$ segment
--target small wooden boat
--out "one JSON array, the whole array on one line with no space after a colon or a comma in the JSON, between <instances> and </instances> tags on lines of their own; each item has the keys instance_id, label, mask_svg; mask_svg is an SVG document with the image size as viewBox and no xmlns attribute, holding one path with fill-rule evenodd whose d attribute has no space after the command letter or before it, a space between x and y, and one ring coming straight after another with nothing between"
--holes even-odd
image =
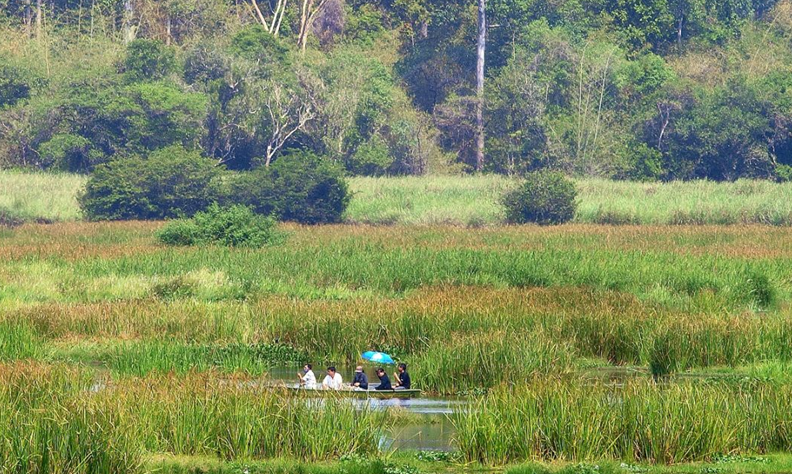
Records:
<instances>
[{"instance_id":1,"label":"small wooden boat","mask_svg":"<svg viewBox=\"0 0 792 474\"><path fill-rule=\"evenodd\" d=\"M360 390L347 388L336 390L317 388L308 388L297 386L288 386L287 389L291 391L313 395L330 395L347 396L365 398L407 398L421 396L421 389L405 389L383 390L376 390L372 388L365 390Z\"/></svg>"}]
</instances>

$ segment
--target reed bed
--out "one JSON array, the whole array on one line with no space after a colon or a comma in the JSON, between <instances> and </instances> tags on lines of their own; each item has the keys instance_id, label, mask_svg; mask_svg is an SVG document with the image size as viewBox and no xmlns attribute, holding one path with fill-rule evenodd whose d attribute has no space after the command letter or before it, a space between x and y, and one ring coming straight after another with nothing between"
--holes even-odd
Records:
<instances>
[{"instance_id":1,"label":"reed bed","mask_svg":"<svg viewBox=\"0 0 792 474\"><path fill-rule=\"evenodd\" d=\"M792 360L792 230L781 228L679 228L572 226L551 229L531 227L490 229L365 227L361 226L283 227L291 235L285 245L261 250L172 249L159 246L151 236L157 223L95 224L73 223L48 226L27 225L2 233L0 245L0 472L135 472L155 453L232 460L296 459L303 462L325 461L347 454L378 455L379 434L395 420L394 414L355 411L348 403L330 398L320 406L278 391L264 390L257 383L272 365L301 362L355 364L363 350L382 350L409 364L415 386L433 394L481 394L476 409L456 415L460 448L468 460L496 464L525 460L593 461L603 459L672 463L706 459L717 453L789 451L790 378L785 375ZM649 368L658 383L645 376L609 387L600 383L621 365ZM705 377L694 384L684 372L694 370Z\"/></svg>"},{"instance_id":2,"label":"reed bed","mask_svg":"<svg viewBox=\"0 0 792 474\"><path fill-rule=\"evenodd\" d=\"M789 385L733 384L705 382L662 385L632 381L620 386L573 384L554 380L535 383L521 390L500 390L480 399L475 408L456 415L457 443L466 460L494 464L531 460L587 461L609 459L670 464L708 459L717 454L787 451L792 447L792 414L792 389Z\"/></svg>"},{"instance_id":3,"label":"reed bed","mask_svg":"<svg viewBox=\"0 0 792 474\"><path fill-rule=\"evenodd\" d=\"M66 367L49 367L38 365L16 364L0 366L0 471L12 473L73 473L136 472L143 463L143 450L140 441L133 436L134 430L126 413L117 409L112 400L86 396L92 382L89 374Z\"/></svg>"},{"instance_id":4,"label":"reed bed","mask_svg":"<svg viewBox=\"0 0 792 474\"><path fill-rule=\"evenodd\" d=\"M183 374L195 371L207 371L214 370L225 373L241 373L253 376L263 376L270 367L279 364L292 364L297 365L307 360L306 356L288 345L256 343L248 344L239 343L211 344L187 343L170 340L157 339L132 341L123 340L95 342L73 342L53 344L49 357L50 359L101 366L121 375L143 376L153 373L174 373Z\"/></svg>"},{"instance_id":5,"label":"reed bed","mask_svg":"<svg viewBox=\"0 0 792 474\"><path fill-rule=\"evenodd\" d=\"M120 374L143 375L154 372L218 369L227 372L265 373L271 365L287 362L301 362L355 364L364 349L383 350L410 364L423 390L452 394L524 380L534 375L566 374L591 365L643 365L659 376L702 368L792 361L792 320L789 307L765 313L688 312L642 301L625 293L575 288L542 289L442 287L424 289L396 299L299 300L275 297L251 302L148 301L74 305L55 304L7 311L0 313L0 339L11 343L6 359L41 358L101 364Z\"/></svg>"},{"instance_id":6,"label":"reed bed","mask_svg":"<svg viewBox=\"0 0 792 474\"><path fill-rule=\"evenodd\" d=\"M163 376L124 379L105 386L96 385L90 373L64 367L18 364L0 367L0 471L26 473L64 472L75 473L135 472L140 470L149 453L165 453L177 455L207 455L229 460L289 458L311 461L335 459L344 454L365 456L377 453L381 432L389 425L387 414L359 410L343 400L331 398L323 400L321 407L285 393L246 386L244 379L221 379L211 374L189 374L183 377Z\"/></svg>"}]
</instances>

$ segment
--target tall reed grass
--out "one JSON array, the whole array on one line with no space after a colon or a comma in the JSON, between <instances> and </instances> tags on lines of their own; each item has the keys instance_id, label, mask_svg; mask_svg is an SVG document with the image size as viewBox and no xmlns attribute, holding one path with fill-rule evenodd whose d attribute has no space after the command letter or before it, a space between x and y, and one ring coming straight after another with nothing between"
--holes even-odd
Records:
<instances>
[{"instance_id":1,"label":"tall reed grass","mask_svg":"<svg viewBox=\"0 0 792 474\"><path fill-rule=\"evenodd\" d=\"M719 453L758 453L789 450L792 446L792 432L789 428L792 417L792 388L788 386L754 384L748 385L699 382L665 385L631 381L622 386L588 385L550 380L518 390L501 390L480 399L475 408L455 415L458 445L467 460L493 464L502 464L523 460L549 460L588 461L603 459L656 462L669 464L707 459Z\"/></svg>"},{"instance_id":2,"label":"tall reed grass","mask_svg":"<svg viewBox=\"0 0 792 474\"><path fill-rule=\"evenodd\" d=\"M98 363L117 374L143 376L156 372L162 373L173 372L182 374L194 371L203 371L216 370L227 373L242 373L255 376L265 374L269 368L275 365L288 363L296 365L307 360L305 355L288 345L258 343L244 344L236 342L220 344L203 344L158 339L154 340L127 341L119 340L98 343L70 343L64 347L58 343L49 356L54 359L72 362L82 362L92 365Z\"/></svg>"},{"instance_id":3,"label":"tall reed grass","mask_svg":"<svg viewBox=\"0 0 792 474\"><path fill-rule=\"evenodd\" d=\"M210 374L123 379L104 387L96 385L90 373L66 368L24 364L0 367L0 471L26 473L82 473L135 472L140 470L148 453L167 453L179 455L208 455L230 460L289 458L311 461L335 459L344 454L368 455L377 453L381 433L389 424L387 413L357 409L347 401L329 397L320 406L282 392L247 387L243 380L223 381Z\"/></svg>"},{"instance_id":4,"label":"tall reed grass","mask_svg":"<svg viewBox=\"0 0 792 474\"><path fill-rule=\"evenodd\" d=\"M448 244L439 246L426 243L443 236L421 231L402 246L366 241L353 233L307 244L302 240L316 231L302 228L304 235L282 247L254 251L230 249L165 249L148 243L133 254L92 256L87 250L83 258L65 259L62 254L41 256L30 251L0 266L0 299L27 303L50 302L92 302L125 299L155 298L165 300L195 299L207 301L255 299L273 294L306 299L399 296L419 288L441 285L503 287L548 287L575 286L626 292L647 299L682 307L717 305L725 309L766 309L789 297L792 258L747 258L722 254L682 252L670 241L668 246L645 249L618 248L596 236L590 237L580 233L539 237L533 246L527 247L522 236L482 233L477 247ZM64 247L87 244L66 240Z\"/></svg>"},{"instance_id":5,"label":"tall reed grass","mask_svg":"<svg viewBox=\"0 0 792 474\"><path fill-rule=\"evenodd\" d=\"M270 365L289 361L356 364L363 349L383 350L410 364L417 385L429 392L450 393L497 386L503 382L522 381L538 374L565 374L599 359L600 364L649 366L658 377L697 368L750 365L769 361L792 362L792 320L788 307L765 313L688 312L642 301L624 293L574 288L532 289L505 288L443 287L422 289L399 299L297 300L277 297L251 302L146 301L76 305L48 305L0 312L0 340L13 341L7 359L48 357L76 362L98 362L121 374L144 375L152 371L164 372L217 369L227 372L264 373Z\"/></svg>"},{"instance_id":6,"label":"tall reed grass","mask_svg":"<svg viewBox=\"0 0 792 474\"><path fill-rule=\"evenodd\" d=\"M113 400L93 397L88 394L91 383L88 374L63 367L53 368L35 365L2 365L0 371L0 472L14 473L80 473L136 472L143 463L143 446L134 435L135 427L129 425L128 413L118 409Z\"/></svg>"}]
</instances>

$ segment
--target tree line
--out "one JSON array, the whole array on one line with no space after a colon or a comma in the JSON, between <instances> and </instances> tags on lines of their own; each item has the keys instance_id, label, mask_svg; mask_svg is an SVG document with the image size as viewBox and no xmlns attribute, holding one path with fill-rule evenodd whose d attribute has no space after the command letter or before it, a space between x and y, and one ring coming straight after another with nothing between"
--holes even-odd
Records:
<instances>
[{"instance_id":1,"label":"tree line","mask_svg":"<svg viewBox=\"0 0 792 474\"><path fill-rule=\"evenodd\" d=\"M175 145L233 171L266 167L285 156L307 153L335 163L349 174L382 175L459 171L520 174L548 167L574 175L646 180L767 178L792 179L792 4L785 0L480 0L468 2L433 0L0 0L0 165L86 173L115 160L142 158Z\"/></svg>"}]
</instances>

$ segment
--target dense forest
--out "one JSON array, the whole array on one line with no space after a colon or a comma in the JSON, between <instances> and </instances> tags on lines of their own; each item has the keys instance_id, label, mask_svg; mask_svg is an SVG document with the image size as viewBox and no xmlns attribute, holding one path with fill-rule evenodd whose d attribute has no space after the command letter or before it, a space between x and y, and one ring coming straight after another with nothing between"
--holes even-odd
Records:
<instances>
[{"instance_id":1,"label":"dense forest","mask_svg":"<svg viewBox=\"0 0 792 474\"><path fill-rule=\"evenodd\" d=\"M484 22L476 1L431 0L0 0L0 165L86 173L111 160L142 159L162 148L184 147L234 171L266 166L288 154L316 155L339 163L349 174L378 175L480 171L513 174L543 168L555 168L572 175L644 180L765 178L792 179L792 1L761 0L486 0ZM486 36L483 89L477 88L477 45L482 25ZM477 108L482 107L483 161L477 163Z\"/></svg>"}]
</instances>

